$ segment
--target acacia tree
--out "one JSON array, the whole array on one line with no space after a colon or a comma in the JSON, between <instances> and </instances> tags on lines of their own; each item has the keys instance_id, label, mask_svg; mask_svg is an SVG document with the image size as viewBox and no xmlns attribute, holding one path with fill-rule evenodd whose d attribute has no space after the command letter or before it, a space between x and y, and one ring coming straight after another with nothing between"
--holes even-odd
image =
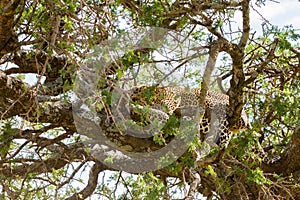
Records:
<instances>
[{"instance_id":1,"label":"acacia tree","mask_svg":"<svg viewBox=\"0 0 300 200\"><path fill-rule=\"evenodd\" d=\"M1 60L0 83L0 110L1 124L0 147L0 181L3 199L85 199L92 195L97 198L118 199L169 199L176 198L191 199L198 198L202 195L210 199L299 199L299 193L300 129L299 112L299 62L300 58L299 43L299 36L290 25L281 29L266 22L262 34L258 34L250 26L250 12L255 12L255 6L264 6L264 0L219 1L138 1L122 0L116 1L76 0L1 0L0 5L0 56ZM193 86L201 86L201 93L205 95L208 88L213 87L229 94L229 110L227 114L230 124L234 124L240 117L242 109L246 108L252 128L234 136L225 152L217 152L218 159L195 166L191 151L197 144L192 142L184 154L170 165L149 172L139 173L126 173L109 166L110 159L102 163L85 145L74 121L72 98L77 71L81 69L93 49L99 45L103 47L105 42L137 26L144 27L160 27L184 36L199 45L193 48L204 50L208 58L201 67L201 56L180 56L179 65L173 67L171 58L158 60L154 53L157 47L139 48L126 52L105 69L101 74L101 81L96 81L102 103L97 106L98 121L106 137L121 149L130 152L151 152L166 146L176 133L171 124L157 135L144 139L124 134L116 125L109 110L113 105L107 100L111 97L111 89L116 85L130 80L133 86L139 81L147 84L158 83L163 85L163 81L182 70L180 81L189 80L195 81ZM266 163L262 162L260 154L262 148L274 162ZM215 79L211 78L213 68L218 68ZM167 35L168 31L161 31L159 35L162 39ZM240 23L234 21L239 13L242 19ZM159 64L165 64L164 70L158 67ZM145 75L145 71L153 71L153 74ZM217 62L218 56L223 62ZM152 40L159 41L159 37Z\"/></svg>"}]
</instances>

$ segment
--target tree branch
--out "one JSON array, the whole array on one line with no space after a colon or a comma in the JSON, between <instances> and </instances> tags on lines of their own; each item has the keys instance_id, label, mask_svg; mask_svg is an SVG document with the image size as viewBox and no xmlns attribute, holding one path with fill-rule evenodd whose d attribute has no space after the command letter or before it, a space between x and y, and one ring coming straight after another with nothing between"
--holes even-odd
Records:
<instances>
[{"instance_id":1,"label":"tree branch","mask_svg":"<svg viewBox=\"0 0 300 200\"><path fill-rule=\"evenodd\" d=\"M238 45L241 49L245 48L246 44L247 44L249 38L250 26L250 13L249 0L244 0L242 3L243 22L243 29L242 36L239 42L239 45Z\"/></svg>"},{"instance_id":2,"label":"tree branch","mask_svg":"<svg viewBox=\"0 0 300 200\"><path fill-rule=\"evenodd\" d=\"M76 67L74 63L77 63L75 62L72 63L68 57L64 56L50 55L42 51L20 51L16 53L10 61L18 66L18 68L14 67L8 69L4 71L7 75L19 73L35 73L46 77L43 89L43 95L57 95L63 93L63 86L66 81L72 82L71 78L75 71ZM49 71L48 66L51 66Z\"/></svg>"},{"instance_id":3,"label":"tree branch","mask_svg":"<svg viewBox=\"0 0 300 200\"><path fill-rule=\"evenodd\" d=\"M14 18L16 10L20 2L20 0L1 0L0 3L0 11L1 9L0 18L0 59L5 54L9 53L14 50L15 50L18 39L17 38L13 33Z\"/></svg>"},{"instance_id":4,"label":"tree branch","mask_svg":"<svg viewBox=\"0 0 300 200\"><path fill-rule=\"evenodd\" d=\"M96 188L98 181L98 176L100 172L105 170L106 168L104 165L99 162L96 162L92 167L89 174L89 178L87 186L82 190L78 193L73 194L71 197L65 199L68 200L81 200L85 199L93 194L93 193Z\"/></svg>"},{"instance_id":5,"label":"tree branch","mask_svg":"<svg viewBox=\"0 0 300 200\"><path fill-rule=\"evenodd\" d=\"M297 124L295 127L295 129L290 141L286 149L282 155L281 156L280 160L274 164L268 165L266 165L266 164L262 166L265 172L277 173L279 174L284 173L285 176L292 174L295 176L293 177L299 179L300 175L300 125L300 119L299 119Z\"/></svg>"},{"instance_id":6,"label":"tree branch","mask_svg":"<svg viewBox=\"0 0 300 200\"><path fill-rule=\"evenodd\" d=\"M9 177L13 178L17 176L25 176L29 173L39 174L48 172L52 172L53 169L60 169L62 168L69 163L76 161L81 161L85 159L93 160L93 158L89 156L83 148L83 144L79 143L69 144L68 148L61 149L60 151L56 151L55 155L45 160L31 160L31 164L25 163L15 166L11 166L5 165L7 166L0 167L0 176Z\"/></svg>"},{"instance_id":7,"label":"tree branch","mask_svg":"<svg viewBox=\"0 0 300 200\"><path fill-rule=\"evenodd\" d=\"M204 73L203 77L203 81L201 85L201 89L199 102L199 106L203 108L205 108L205 101L207 94L208 88L209 90L210 81L212 74L213 71L215 67L216 62L220 49L222 45L222 41L223 40L219 39L215 41L214 41L209 51L209 56Z\"/></svg>"},{"instance_id":8,"label":"tree branch","mask_svg":"<svg viewBox=\"0 0 300 200\"><path fill-rule=\"evenodd\" d=\"M27 113L32 107L36 107L36 102L34 97L35 91L29 88L29 86L21 81L15 78L7 76L4 72L0 71L0 95L1 93L0 102L0 119L8 118L17 115L21 115Z\"/></svg>"}]
</instances>

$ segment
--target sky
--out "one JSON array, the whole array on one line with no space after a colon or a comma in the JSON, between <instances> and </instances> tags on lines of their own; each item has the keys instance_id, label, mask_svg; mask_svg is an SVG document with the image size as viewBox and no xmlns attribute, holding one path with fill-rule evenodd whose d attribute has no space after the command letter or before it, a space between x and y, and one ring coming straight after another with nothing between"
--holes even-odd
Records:
<instances>
[{"instance_id":1,"label":"sky","mask_svg":"<svg viewBox=\"0 0 300 200\"><path fill-rule=\"evenodd\" d=\"M281 0L280 3L271 2L267 2L265 6L257 9L271 24L280 26L292 24L299 32L300 34L300 1L298 0ZM260 19L256 18L258 16L256 16L251 20L258 20Z\"/></svg>"}]
</instances>

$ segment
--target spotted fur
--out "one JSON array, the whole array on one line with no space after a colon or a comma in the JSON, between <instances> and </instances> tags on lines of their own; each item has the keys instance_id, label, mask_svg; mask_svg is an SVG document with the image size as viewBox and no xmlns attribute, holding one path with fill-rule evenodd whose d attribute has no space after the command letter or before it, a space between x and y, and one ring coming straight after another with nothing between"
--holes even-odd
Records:
<instances>
[{"instance_id":1,"label":"spotted fur","mask_svg":"<svg viewBox=\"0 0 300 200\"><path fill-rule=\"evenodd\" d=\"M227 114L229 103L229 96L215 91L209 90L206 97L205 102L204 115L202 119L198 124L201 140L204 140L205 136L211 131L215 131L215 141L213 141L221 147L219 148L226 148L228 144L231 137L232 133L236 133L241 130L247 129L250 125L245 111L243 110L239 119L237 123L232 126L232 128L229 128L229 124L227 118ZM177 87L165 87L145 86L141 86L131 90L131 100L136 103L142 106L152 106L153 109L162 111L169 115L164 115L163 119L160 120L164 121L168 120L168 116L176 112L180 109L187 107L196 107L200 105L200 95L201 89L195 89L187 90L183 88ZM212 121L218 123L217 127L211 124Z\"/></svg>"}]
</instances>

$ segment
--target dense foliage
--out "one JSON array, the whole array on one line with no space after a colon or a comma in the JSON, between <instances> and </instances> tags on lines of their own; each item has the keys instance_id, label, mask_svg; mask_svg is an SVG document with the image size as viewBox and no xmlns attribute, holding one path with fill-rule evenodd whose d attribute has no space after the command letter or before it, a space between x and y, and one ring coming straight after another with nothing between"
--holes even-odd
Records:
<instances>
[{"instance_id":1,"label":"dense foliage","mask_svg":"<svg viewBox=\"0 0 300 200\"><path fill-rule=\"evenodd\" d=\"M262 17L263 31L254 30L250 13L258 12L256 8L264 6L269 1L261 0L216 0L212 1L150 0L145 1L123 0L108 1L96 0L0 0L0 7L0 137L0 179L1 199L85 199L91 197L97 199L197 199L204 197L211 199L299 199L300 161L300 112L299 108L300 96L300 63L299 35L292 26L276 27ZM122 54L102 70L99 79L91 80L98 91L99 99L90 99L99 117L99 123L107 138L123 150L130 152L148 153L164 147L178 134L178 121L172 118L159 133L150 138L135 138L126 134L114 121L112 111L114 95L112 89L117 86L126 90L140 84L189 87L201 87L204 95L208 88L227 93L230 99L228 116L230 125L237 121L244 106L253 128L238 133L234 136L225 152L214 151L218 158L212 161L206 160L199 166L194 165L193 152L200 145L198 140L191 141L185 153L178 159L164 168L136 174L131 170L120 171L108 165L114 162L112 157L101 163L84 143L85 139L74 122L74 91L78 91L78 72L101 52L104 60L107 45ZM145 40L145 33L156 31L152 40L154 45L132 49L128 48L132 42ZM266 153L273 163L262 163L261 152ZM119 36L129 35L130 42L118 43L123 40ZM138 122L146 124L140 116ZM163 37L165 45L159 45Z\"/></svg>"}]
</instances>

